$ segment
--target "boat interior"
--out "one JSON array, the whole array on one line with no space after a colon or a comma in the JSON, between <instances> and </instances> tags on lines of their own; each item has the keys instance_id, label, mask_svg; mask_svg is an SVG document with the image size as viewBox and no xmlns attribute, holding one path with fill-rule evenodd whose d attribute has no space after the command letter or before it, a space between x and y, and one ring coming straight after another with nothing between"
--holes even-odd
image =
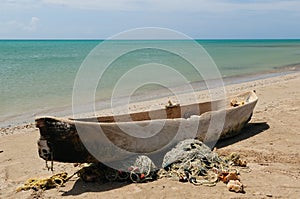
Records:
<instances>
[{"instance_id":1,"label":"boat interior","mask_svg":"<svg viewBox=\"0 0 300 199\"><path fill-rule=\"evenodd\" d=\"M232 97L230 97L224 100L218 100L214 101L191 104L180 106L180 104L172 104L169 100L168 104L160 109L148 111L136 112L128 114L124 114L112 116L113 115L86 118L70 119L76 121L91 122L99 122L103 123L122 122L140 121L160 119L168 119L185 118L185 119L189 118L193 115L200 115L209 111L222 110L229 108L234 108L248 103L257 99L257 98L254 92L248 92Z\"/></svg>"}]
</instances>

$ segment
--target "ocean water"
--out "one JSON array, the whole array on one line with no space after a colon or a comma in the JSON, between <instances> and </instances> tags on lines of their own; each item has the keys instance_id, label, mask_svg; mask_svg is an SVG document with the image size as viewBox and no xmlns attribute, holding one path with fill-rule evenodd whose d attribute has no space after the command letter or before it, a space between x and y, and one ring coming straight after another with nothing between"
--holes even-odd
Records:
<instances>
[{"instance_id":1,"label":"ocean water","mask_svg":"<svg viewBox=\"0 0 300 199\"><path fill-rule=\"evenodd\" d=\"M64 110L69 109L72 103L72 94L75 77L82 63L88 55L101 41L95 40L0 40L0 126L5 126L9 125L14 121L32 120L37 115L46 114L64 114ZM197 40L198 43L202 45L216 64L223 78L224 77L234 77L240 75L263 72L276 69L276 68L300 63L300 40ZM99 83L98 90L95 97L100 100L109 98L115 83L127 72L136 66L151 63L156 63L170 66L186 77L189 82L201 81L202 77L195 71L189 62L171 53L160 50L155 50L148 48L123 55L111 63L111 67L106 70L105 74ZM162 41L116 41L107 51L114 55L119 45L134 45L138 42L164 42ZM165 41L167 44L176 48L185 48L187 45L186 41ZM154 87L145 85L144 90L156 88ZM139 78L147 77L151 74L141 74Z\"/></svg>"}]
</instances>

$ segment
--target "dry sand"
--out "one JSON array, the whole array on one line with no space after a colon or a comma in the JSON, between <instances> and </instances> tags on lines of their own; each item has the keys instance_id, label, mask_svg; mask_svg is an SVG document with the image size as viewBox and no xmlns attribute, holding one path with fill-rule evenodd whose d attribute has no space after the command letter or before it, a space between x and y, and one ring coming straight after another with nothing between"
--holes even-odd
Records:
<instances>
[{"instance_id":1,"label":"dry sand","mask_svg":"<svg viewBox=\"0 0 300 199\"><path fill-rule=\"evenodd\" d=\"M63 187L42 192L26 191L16 193L15 189L29 178L36 177L46 177L53 174L45 168L45 162L38 157L36 141L39 137L38 129L31 125L21 127L1 129L0 134L0 198L59 198L63 197L72 198L186 198L300 198L300 88L300 72L236 85L227 86L227 92L231 94L255 89L259 98L253 117L248 126L244 128L239 136L217 143L218 153L225 154L238 151L244 159L248 161L249 170L241 170L241 180L246 186L244 194L229 192L224 184L220 182L215 187L195 186L189 183L182 183L166 179L161 179L153 182L140 184L114 183L85 183L76 177L73 178ZM54 173L66 171L70 174L77 170L72 164L54 163Z\"/></svg>"}]
</instances>

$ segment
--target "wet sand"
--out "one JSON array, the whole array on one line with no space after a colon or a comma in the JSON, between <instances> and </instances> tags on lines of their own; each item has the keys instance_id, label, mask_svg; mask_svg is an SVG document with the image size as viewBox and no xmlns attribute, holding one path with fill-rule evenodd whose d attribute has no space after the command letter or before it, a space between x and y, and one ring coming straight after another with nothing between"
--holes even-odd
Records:
<instances>
[{"instance_id":1,"label":"wet sand","mask_svg":"<svg viewBox=\"0 0 300 199\"><path fill-rule=\"evenodd\" d=\"M182 183L166 179L161 179L153 182L140 184L116 183L84 183L75 176L62 187L42 192L26 191L16 193L16 189L29 178L36 177L46 177L53 174L45 168L45 162L38 157L36 142L39 137L39 131L32 125L20 126L0 129L0 198L59 198L63 197L70 198L200 198L300 198L300 91L300 72L242 83L227 86L226 90L229 95L251 90L256 90L259 100L249 125L243 129L240 135L220 142L216 146L220 154L228 154L232 152L239 152L248 163L249 169L241 171L241 180L246 186L244 194L229 192L224 184L220 182L215 187L195 186L189 183ZM71 174L77 170L72 164L54 163L54 173L65 171ZM135 107L142 107L141 104Z\"/></svg>"}]
</instances>

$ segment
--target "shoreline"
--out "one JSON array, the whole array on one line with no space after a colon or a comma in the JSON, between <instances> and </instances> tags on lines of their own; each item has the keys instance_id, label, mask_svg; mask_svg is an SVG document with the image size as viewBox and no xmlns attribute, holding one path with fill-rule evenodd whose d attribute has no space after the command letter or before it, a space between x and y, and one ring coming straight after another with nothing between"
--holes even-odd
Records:
<instances>
[{"instance_id":1,"label":"shoreline","mask_svg":"<svg viewBox=\"0 0 300 199\"><path fill-rule=\"evenodd\" d=\"M59 117L72 117L72 108L69 106L62 106L52 109L38 110L34 112L21 113L17 115L11 115L3 118L3 122L0 122L0 132L7 132L11 129L18 128L26 126L30 126L34 124L34 118L39 116L52 115ZM260 72L231 76L222 78L225 88L234 85L263 80L268 81L273 79L277 77L288 75L299 74L300 70L300 62L295 64L291 64L284 66L278 67L274 67L274 69ZM158 91L150 91L150 97L145 97L143 94L132 97L137 99L133 103L140 103L144 101L150 101L168 98L173 96L162 94ZM204 81L199 81L197 82L192 82L191 84L196 93L205 91L207 89ZM105 100L101 100L101 104L100 108L97 112L105 110L106 113L107 106L110 102L110 98ZM189 94L184 90L184 86L179 86L174 89L181 90L179 95L184 95ZM86 105L82 105L82 115L90 115L90 113L87 113L83 110ZM96 103L100 105L100 101L97 100Z\"/></svg>"},{"instance_id":2,"label":"shoreline","mask_svg":"<svg viewBox=\"0 0 300 199\"><path fill-rule=\"evenodd\" d=\"M254 90L258 87L263 87L269 85L278 83L283 82L287 80L298 78L300 77L300 64L297 64L298 69L294 71L288 70L282 70L280 71L276 70L272 73L265 72L256 74L244 75L237 77L237 80L229 77L225 79L224 83L226 91L226 95L234 95L240 92L244 92ZM0 125L0 136L11 135L20 130L23 130L35 128L34 118L30 117L19 122L13 120L7 121L7 125ZM129 107L132 112L142 110L140 109L145 109L144 104L147 103L149 104L154 103L163 106L163 102L169 101L167 100L173 98L169 96L159 96L147 100L143 99L138 100ZM64 107L63 109L56 111L50 111L48 115L52 114L58 117L73 117L72 112L65 110L69 107ZM195 92L201 98L200 101L204 101L209 100L207 90L199 90ZM107 115L112 114L110 109L103 109L99 115ZM91 116L91 113L85 113L81 114L78 114L82 117L87 117ZM187 96L188 98L189 93L182 93L181 96ZM42 116L46 116L43 114L38 114L33 117ZM242 82L238 80L244 80ZM150 106L145 108L151 108ZM173 100L176 102L176 99ZM247 79L244 78L247 77Z\"/></svg>"}]
</instances>

